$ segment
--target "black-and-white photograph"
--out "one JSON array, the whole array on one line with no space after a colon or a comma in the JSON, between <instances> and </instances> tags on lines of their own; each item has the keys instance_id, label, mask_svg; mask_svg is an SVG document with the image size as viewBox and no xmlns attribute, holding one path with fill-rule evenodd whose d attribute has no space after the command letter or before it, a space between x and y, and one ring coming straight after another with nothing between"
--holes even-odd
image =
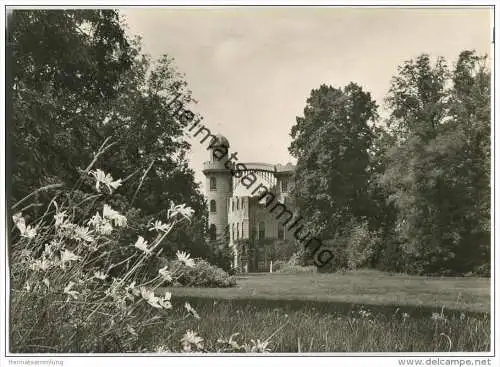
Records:
<instances>
[{"instance_id":1,"label":"black-and-white photograph","mask_svg":"<svg viewBox=\"0 0 500 367\"><path fill-rule=\"evenodd\" d=\"M13 365L17 356L34 355L41 361L63 354L134 354L162 356L256 355L378 354L400 356L394 365L437 365L476 366L494 365L493 314L492 170L494 6L272 6L172 5L142 6L5 6L5 159L5 201L6 353ZM432 356L449 353L438 362Z\"/></svg>"}]
</instances>

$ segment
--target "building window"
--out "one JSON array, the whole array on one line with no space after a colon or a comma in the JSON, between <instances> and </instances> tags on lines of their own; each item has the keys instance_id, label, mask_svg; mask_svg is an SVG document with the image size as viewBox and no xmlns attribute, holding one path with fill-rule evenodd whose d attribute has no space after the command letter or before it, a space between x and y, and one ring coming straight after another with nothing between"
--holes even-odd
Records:
<instances>
[{"instance_id":1,"label":"building window","mask_svg":"<svg viewBox=\"0 0 500 367\"><path fill-rule=\"evenodd\" d=\"M251 230L251 236L254 241L256 239L257 231L255 227L253 226Z\"/></svg>"},{"instance_id":2,"label":"building window","mask_svg":"<svg viewBox=\"0 0 500 367\"><path fill-rule=\"evenodd\" d=\"M284 230L283 226L279 223L278 224L278 239L283 240L284 240Z\"/></svg>"},{"instance_id":3,"label":"building window","mask_svg":"<svg viewBox=\"0 0 500 367\"><path fill-rule=\"evenodd\" d=\"M264 223L263 221L259 223L259 240L265 238L265 221Z\"/></svg>"},{"instance_id":4,"label":"building window","mask_svg":"<svg viewBox=\"0 0 500 367\"><path fill-rule=\"evenodd\" d=\"M244 224L242 221L241 226L241 237L244 238Z\"/></svg>"},{"instance_id":5,"label":"building window","mask_svg":"<svg viewBox=\"0 0 500 367\"><path fill-rule=\"evenodd\" d=\"M233 213L235 209L234 200L234 199L231 199L232 207L232 208Z\"/></svg>"},{"instance_id":6,"label":"building window","mask_svg":"<svg viewBox=\"0 0 500 367\"><path fill-rule=\"evenodd\" d=\"M210 180L210 191L216 191L217 187L217 182L216 177L211 177Z\"/></svg>"},{"instance_id":7,"label":"building window","mask_svg":"<svg viewBox=\"0 0 500 367\"><path fill-rule=\"evenodd\" d=\"M210 203L210 212L212 213L216 213L216 202L215 200L211 200Z\"/></svg>"},{"instance_id":8,"label":"building window","mask_svg":"<svg viewBox=\"0 0 500 367\"><path fill-rule=\"evenodd\" d=\"M239 223L237 223L236 226L236 238L239 239Z\"/></svg>"},{"instance_id":9,"label":"building window","mask_svg":"<svg viewBox=\"0 0 500 367\"><path fill-rule=\"evenodd\" d=\"M215 224L211 224L210 226L209 233L209 237L211 241L215 241L216 239L216 226Z\"/></svg>"},{"instance_id":10,"label":"building window","mask_svg":"<svg viewBox=\"0 0 500 367\"><path fill-rule=\"evenodd\" d=\"M239 198L235 199L237 200L236 209L239 210L239 201L240 203Z\"/></svg>"},{"instance_id":11,"label":"building window","mask_svg":"<svg viewBox=\"0 0 500 367\"><path fill-rule=\"evenodd\" d=\"M281 184L281 190L283 193L287 193L288 191L288 179L282 179Z\"/></svg>"},{"instance_id":12,"label":"building window","mask_svg":"<svg viewBox=\"0 0 500 367\"><path fill-rule=\"evenodd\" d=\"M234 242L235 238L235 226L233 222L232 224L232 239Z\"/></svg>"}]
</instances>

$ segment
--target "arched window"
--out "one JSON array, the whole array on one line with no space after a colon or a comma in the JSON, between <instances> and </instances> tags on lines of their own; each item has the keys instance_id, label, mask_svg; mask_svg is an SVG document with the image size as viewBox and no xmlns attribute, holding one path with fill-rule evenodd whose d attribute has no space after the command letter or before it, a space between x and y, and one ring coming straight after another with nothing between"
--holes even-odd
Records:
<instances>
[{"instance_id":1,"label":"arched window","mask_svg":"<svg viewBox=\"0 0 500 367\"><path fill-rule=\"evenodd\" d=\"M216 213L216 201L212 199L210 202L210 212L212 213Z\"/></svg>"},{"instance_id":2,"label":"arched window","mask_svg":"<svg viewBox=\"0 0 500 367\"><path fill-rule=\"evenodd\" d=\"M237 201L236 207L238 211L239 209L239 203L240 205L239 197L236 199Z\"/></svg>"},{"instance_id":3,"label":"arched window","mask_svg":"<svg viewBox=\"0 0 500 367\"><path fill-rule=\"evenodd\" d=\"M265 222L261 221L259 224L259 239L264 239L265 237Z\"/></svg>"},{"instance_id":4,"label":"arched window","mask_svg":"<svg viewBox=\"0 0 500 367\"><path fill-rule=\"evenodd\" d=\"M239 223L237 223L236 226L236 238L239 239Z\"/></svg>"},{"instance_id":5,"label":"arched window","mask_svg":"<svg viewBox=\"0 0 500 367\"><path fill-rule=\"evenodd\" d=\"M216 239L216 226L215 224L211 224L210 226L209 233L209 237L211 241L215 241Z\"/></svg>"},{"instance_id":6,"label":"arched window","mask_svg":"<svg viewBox=\"0 0 500 367\"><path fill-rule=\"evenodd\" d=\"M241 237L244 238L244 224L242 221L241 226Z\"/></svg>"},{"instance_id":7,"label":"arched window","mask_svg":"<svg viewBox=\"0 0 500 367\"><path fill-rule=\"evenodd\" d=\"M216 177L211 177L210 180L210 191L216 191L217 187L217 182Z\"/></svg>"},{"instance_id":8,"label":"arched window","mask_svg":"<svg viewBox=\"0 0 500 367\"><path fill-rule=\"evenodd\" d=\"M235 238L235 226L233 222L232 224L232 239L234 242ZM234 202L233 203L234 205Z\"/></svg>"},{"instance_id":9,"label":"arched window","mask_svg":"<svg viewBox=\"0 0 500 367\"><path fill-rule=\"evenodd\" d=\"M231 199L232 206L232 210L234 213L235 207L234 202L234 198Z\"/></svg>"}]
</instances>

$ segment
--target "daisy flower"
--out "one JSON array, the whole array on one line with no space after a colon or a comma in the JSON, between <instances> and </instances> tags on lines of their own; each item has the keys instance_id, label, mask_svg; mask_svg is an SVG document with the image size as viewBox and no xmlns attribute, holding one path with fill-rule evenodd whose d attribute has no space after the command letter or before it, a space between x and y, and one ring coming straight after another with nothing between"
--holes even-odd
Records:
<instances>
[{"instance_id":1,"label":"daisy flower","mask_svg":"<svg viewBox=\"0 0 500 367\"><path fill-rule=\"evenodd\" d=\"M101 280L105 280L108 276L109 275L102 273L104 272L98 271L94 273L94 277L97 279Z\"/></svg>"},{"instance_id":2,"label":"daisy flower","mask_svg":"<svg viewBox=\"0 0 500 367\"><path fill-rule=\"evenodd\" d=\"M190 331L192 330L187 330L184 336L182 337L181 342L183 346L183 350L186 352L191 352L192 345L199 349L203 348L203 338L199 337L196 332Z\"/></svg>"},{"instance_id":3,"label":"daisy flower","mask_svg":"<svg viewBox=\"0 0 500 367\"><path fill-rule=\"evenodd\" d=\"M66 287L64 289L64 293L69 295L70 296L74 298L72 299L77 299L79 294L79 292L72 290L72 288L75 284L74 282L70 281ZM69 300L69 297L68 298Z\"/></svg>"},{"instance_id":4,"label":"daisy flower","mask_svg":"<svg viewBox=\"0 0 500 367\"><path fill-rule=\"evenodd\" d=\"M256 341L252 339L251 342L253 344L251 348L251 352L256 353L265 353L271 351L267 347L269 343L266 341L260 341L258 338L257 341Z\"/></svg>"},{"instance_id":5,"label":"daisy flower","mask_svg":"<svg viewBox=\"0 0 500 367\"><path fill-rule=\"evenodd\" d=\"M168 229L169 228L167 224L165 224L158 220L156 220L149 230L149 231L153 231L154 230L160 232L166 232Z\"/></svg>"},{"instance_id":6,"label":"daisy flower","mask_svg":"<svg viewBox=\"0 0 500 367\"><path fill-rule=\"evenodd\" d=\"M30 269L32 270L39 271L37 270L43 271L47 271L45 270L49 269L52 264L52 263L45 258L41 259L40 259L33 261L30 265Z\"/></svg>"},{"instance_id":7,"label":"daisy flower","mask_svg":"<svg viewBox=\"0 0 500 367\"><path fill-rule=\"evenodd\" d=\"M184 306L189 313L193 315L196 319L200 319L200 317L194 308L187 302L186 302Z\"/></svg>"},{"instance_id":8,"label":"daisy flower","mask_svg":"<svg viewBox=\"0 0 500 367\"><path fill-rule=\"evenodd\" d=\"M122 180L120 179L114 181L112 176L109 174L105 174L102 170L98 169L95 171L91 171L90 170L89 175L91 175L95 178L96 182L96 189L99 193L100 191L100 187L101 183L105 185L107 187L111 194L112 194L113 190L115 190L120 186L122 185Z\"/></svg>"},{"instance_id":9,"label":"daisy flower","mask_svg":"<svg viewBox=\"0 0 500 367\"><path fill-rule=\"evenodd\" d=\"M170 208L168 211L168 216L170 219L174 219L178 216L181 216L189 220L192 216L194 212L194 210L190 207L186 207L186 205L185 204L177 205L177 206L172 202L171 201Z\"/></svg>"},{"instance_id":10,"label":"daisy flower","mask_svg":"<svg viewBox=\"0 0 500 367\"><path fill-rule=\"evenodd\" d=\"M164 281L170 282L172 281L172 277L171 273L167 270L167 266L166 266L158 270L159 273L162 277Z\"/></svg>"},{"instance_id":11,"label":"daisy flower","mask_svg":"<svg viewBox=\"0 0 500 367\"><path fill-rule=\"evenodd\" d=\"M88 227L76 226L74 229L73 237L75 240L79 240L87 242L94 242L94 238L90 235Z\"/></svg>"},{"instance_id":12,"label":"daisy flower","mask_svg":"<svg viewBox=\"0 0 500 367\"><path fill-rule=\"evenodd\" d=\"M65 251L60 253L61 261L63 265L67 262L73 261L77 261L81 259L81 256L76 255L72 252L66 249Z\"/></svg>"},{"instance_id":13,"label":"daisy flower","mask_svg":"<svg viewBox=\"0 0 500 367\"><path fill-rule=\"evenodd\" d=\"M159 298L155 296L153 291L149 290L144 287L141 287L140 291L141 295L142 298L149 304L153 307L158 308L162 308L162 305L159 304Z\"/></svg>"},{"instance_id":14,"label":"daisy flower","mask_svg":"<svg viewBox=\"0 0 500 367\"><path fill-rule=\"evenodd\" d=\"M36 227L26 226L25 219L23 218L21 213L15 213L12 218L14 223L20 232L21 236L22 237L30 239L33 239L36 235L37 228Z\"/></svg>"},{"instance_id":15,"label":"daisy flower","mask_svg":"<svg viewBox=\"0 0 500 367\"><path fill-rule=\"evenodd\" d=\"M177 251L176 254L178 261L182 262L185 266L190 267L194 267L195 263L193 259L190 259L190 255L185 252Z\"/></svg>"},{"instance_id":16,"label":"daisy flower","mask_svg":"<svg viewBox=\"0 0 500 367\"><path fill-rule=\"evenodd\" d=\"M171 293L167 291L164 296L165 297L160 298L158 302L164 309L171 309L172 307L170 300L171 298Z\"/></svg>"},{"instance_id":17,"label":"daisy flower","mask_svg":"<svg viewBox=\"0 0 500 367\"><path fill-rule=\"evenodd\" d=\"M126 217L122 215L117 211L113 209L108 205L104 203L103 212L103 218L111 220L115 225L116 226L121 227L125 227L127 223L127 221Z\"/></svg>"},{"instance_id":18,"label":"daisy flower","mask_svg":"<svg viewBox=\"0 0 500 367\"><path fill-rule=\"evenodd\" d=\"M147 254L150 254L152 250L147 247L148 242L144 240L145 239L141 236L139 236L134 246L135 247Z\"/></svg>"},{"instance_id":19,"label":"daisy flower","mask_svg":"<svg viewBox=\"0 0 500 367\"><path fill-rule=\"evenodd\" d=\"M64 211L59 213L58 213L54 215L55 223L55 227L57 228L62 224L64 223L64 218L67 216L66 211Z\"/></svg>"}]
</instances>

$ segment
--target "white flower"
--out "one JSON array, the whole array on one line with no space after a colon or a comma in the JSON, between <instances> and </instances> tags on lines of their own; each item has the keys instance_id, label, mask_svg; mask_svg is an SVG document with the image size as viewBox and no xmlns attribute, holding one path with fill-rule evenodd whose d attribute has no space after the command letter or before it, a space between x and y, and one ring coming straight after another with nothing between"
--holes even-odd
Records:
<instances>
[{"instance_id":1,"label":"white flower","mask_svg":"<svg viewBox=\"0 0 500 367\"><path fill-rule=\"evenodd\" d=\"M70 281L66 287L64 289L64 293L67 294L75 299L79 298L78 297L79 292L72 290L71 291L72 287L76 284L74 282Z\"/></svg>"},{"instance_id":2,"label":"white flower","mask_svg":"<svg viewBox=\"0 0 500 367\"><path fill-rule=\"evenodd\" d=\"M165 309L171 309L172 307L170 300L171 298L171 293L167 291L166 290L164 297L163 296L160 300L159 298L159 304Z\"/></svg>"},{"instance_id":3,"label":"white flower","mask_svg":"<svg viewBox=\"0 0 500 367\"><path fill-rule=\"evenodd\" d=\"M169 353L171 352L169 348L163 345L159 345L161 346L156 346L154 350L157 353Z\"/></svg>"},{"instance_id":4,"label":"white flower","mask_svg":"<svg viewBox=\"0 0 500 367\"><path fill-rule=\"evenodd\" d=\"M103 224L96 229L99 234L106 235L110 235L113 230L112 224L108 222L104 222Z\"/></svg>"},{"instance_id":5,"label":"white flower","mask_svg":"<svg viewBox=\"0 0 500 367\"><path fill-rule=\"evenodd\" d=\"M144 287L141 287L140 290L141 296L147 303L156 308L162 308L158 301L159 301L158 297L155 297L154 292L149 290Z\"/></svg>"},{"instance_id":6,"label":"white flower","mask_svg":"<svg viewBox=\"0 0 500 367\"><path fill-rule=\"evenodd\" d=\"M111 220L115 225L116 226L121 227L125 227L127 223L127 221L126 217L122 215L118 212L110 207L109 205L105 204L104 203L103 212L103 218Z\"/></svg>"},{"instance_id":7,"label":"white flower","mask_svg":"<svg viewBox=\"0 0 500 367\"><path fill-rule=\"evenodd\" d=\"M181 341L183 346L183 350L186 352L190 352L191 351L191 347L194 346L197 348L203 348L203 338L199 337L196 332L190 331L192 330L187 330L185 334L182 338Z\"/></svg>"},{"instance_id":8,"label":"white flower","mask_svg":"<svg viewBox=\"0 0 500 367\"><path fill-rule=\"evenodd\" d=\"M66 249L63 253L62 251L60 255L61 257L61 262L63 265L67 262L73 261L77 261L81 259L81 257Z\"/></svg>"},{"instance_id":9,"label":"white flower","mask_svg":"<svg viewBox=\"0 0 500 367\"><path fill-rule=\"evenodd\" d=\"M406 319L410 317L410 315L409 314L405 312L405 313L402 314L403 319Z\"/></svg>"},{"instance_id":10,"label":"white flower","mask_svg":"<svg viewBox=\"0 0 500 367\"><path fill-rule=\"evenodd\" d=\"M170 207L168 211L168 216L170 219L174 219L179 215L189 220L192 216L194 212L194 210L190 207L186 207L185 204L178 205L176 206L172 201Z\"/></svg>"},{"instance_id":11,"label":"white flower","mask_svg":"<svg viewBox=\"0 0 500 367\"><path fill-rule=\"evenodd\" d=\"M466 317L465 313L462 312L460 316L460 320L463 321Z\"/></svg>"},{"instance_id":12,"label":"white flower","mask_svg":"<svg viewBox=\"0 0 500 367\"><path fill-rule=\"evenodd\" d=\"M183 252L177 251L176 255L178 260L183 263L188 267L194 267L195 263L193 259L190 259L190 255L185 252Z\"/></svg>"},{"instance_id":13,"label":"white flower","mask_svg":"<svg viewBox=\"0 0 500 367\"><path fill-rule=\"evenodd\" d=\"M431 319L437 322L438 321L446 321L446 317L443 315L439 313L434 312L431 317Z\"/></svg>"},{"instance_id":14,"label":"white flower","mask_svg":"<svg viewBox=\"0 0 500 367\"><path fill-rule=\"evenodd\" d=\"M36 227L27 226L25 232L21 234L21 236L26 238L31 239L35 238L37 229L36 228Z\"/></svg>"},{"instance_id":15,"label":"white flower","mask_svg":"<svg viewBox=\"0 0 500 367\"><path fill-rule=\"evenodd\" d=\"M34 262L30 264L30 269L33 270L37 271L38 270L45 271L50 268L50 266L53 264L50 262L45 258L42 259L40 259L33 261Z\"/></svg>"},{"instance_id":16,"label":"white flower","mask_svg":"<svg viewBox=\"0 0 500 367\"><path fill-rule=\"evenodd\" d=\"M152 224L150 229L148 230L151 231L156 230L156 231L160 232L165 232L168 230L169 226L166 224L165 224L158 220L156 220L154 224Z\"/></svg>"},{"instance_id":17,"label":"white flower","mask_svg":"<svg viewBox=\"0 0 500 367\"><path fill-rule=\"evenodd\" d=\"M107 235L111 234L113 227L110 222L106 219L101 217L99 213L96 213L88 222L88 224L94 227L96 231L100 234Z\"/></svg>"},{"instance_id":18,"label":"white flower","mask_svg":"<svg viewBox=\"0 0 500 367\"><path fill-rule=\"evenodd\" d=\"M101 225L102 221L102 219L99 213L97 213L89 220L88 221L88 225L95 227L97 227Z\"/></svg>"},{"instance_id":19,"label":"white flower","mask_svg":"<svg viewBox=\"0 0 500 367\"><path fill-rule=\"evenodd\" d=\"M251 352L256 353L265 353L271 351L267 347L269 343L267 341L263 341L261 342L258 338L257 341L256 341L252 339L251 342L253 344L251 348Z\"/></svg>"},{"instance_id":20,"label":"white flower","mask_svg":"<svg viewBox=\"0 0 500 367\"><path fill-rule=\"evenodd\" d=\"M25 219L23 218L21 213L15 213L12 218L14 223L20 232L21 236L22 237L30 239L33 239L36 235L37 228L36 227L26 226Z\"/></svg>"},{"instance_id":21,"label":"white flower","mask_svg":"<svg viewBox=\"0 0 500 367\"><path fill-rule=\"evenodd\" d=\"M105 280L108 276L108 275L103 273L99 271L98 271L94 273L94 277L100 280Z\"/></svg>"},{"instance_id":22,"label":"white flower","mask_svg":"<svg viewBox=\"0 0 500 367\"><path fill-rule=\"evenodd\" d=\"M193 315L196 319L200 319L200 317L194 308L187 302L186 301L184 306L189 313Z\"/></svg>"},{"instance_id":23,"label":"white flower","mask_svg":"<svg viewBox=\"0 0 500 367\"><path fill-rule=\"evenodd\" d=\"M50 283L48 278L44 278L42 282L46 285L47 288L50 288Z\"/></svg>"},{"instance_id":24,"label":"white flower","mask_svg":"<svg viewBox=\"0 0 500 367\"><path fill-rule=\"evenodd\" d=\"M58 213L54 215L55 223L55 227L57 228L62 224L64 223L64 218L67 216L66 211L64 211L59 213Z\"/></svg>"},{"instance_id":25,"label":"white flower","mask_svg":"<svg viewBox=\"0 0 500 367\"><path fill-rule=\"evenodd\" d=\"M90 242L94 242L94 238L90 235L88 227L77 226L74 228L73 239L80 241Z\"/></svg>"},{"instance_id":26,"label":"white flower","mask_svg":"<svg viewBox=\"0 0 500 367\"><path fill-rule=\"evenodd\" d=\"M32 253L31 250L25 249L24 249L20 251L20 257L24 259L28 259L30 258Z\"/></svg>"},{"instance_id":27,"label":"white flower","mask_svg":"<svg viewBox=\"0 0 500 367\"><path fill-rule=\"evenodd\" d=\"M135 247L147 254L150 254L152 250L147 247L148 242L144 240L145 239L141 236L139 236L134 246Z\"/></svg>"},{"instance_id":28,"label":"white flower","mask_svg":"<svg viewBox=\"0 0 500 367\"><path fill-rule=\"evenodd\" d=\"M91 171L90 170L89 175L91 175L95 178L96 182L96 189L99 193L100 191L100 186L101 182L103 184L109 189L110 193L113 193L113 189L117 189L122 184L122 180L120 179L113 181L113 177L109 174L105 174L102 170L98 169L95 171Z\"/></svg>"},{"instance_id":29,"label":"white flower","mask_svg":"<svg viewBox=\"0 0 500 367\"><path fill-rule=\"evenodd\" d=\"M132 326L128 325L127 326L127 330L130 334L134 336L138 336L137 332L136 331Z\"/></svg>"},{"instance_id":30,"label":"white flower","mask_svg":"<svg viewBox=\"0 0 500 367\"><path fill-rule=\"evenodd\" d=\"M172 277L171 273L167 270L167 266L166 266L158 270L160 275L161 275L164 280L165 281L170 282L172 281Z\"/></svg>"}]
</instances>

